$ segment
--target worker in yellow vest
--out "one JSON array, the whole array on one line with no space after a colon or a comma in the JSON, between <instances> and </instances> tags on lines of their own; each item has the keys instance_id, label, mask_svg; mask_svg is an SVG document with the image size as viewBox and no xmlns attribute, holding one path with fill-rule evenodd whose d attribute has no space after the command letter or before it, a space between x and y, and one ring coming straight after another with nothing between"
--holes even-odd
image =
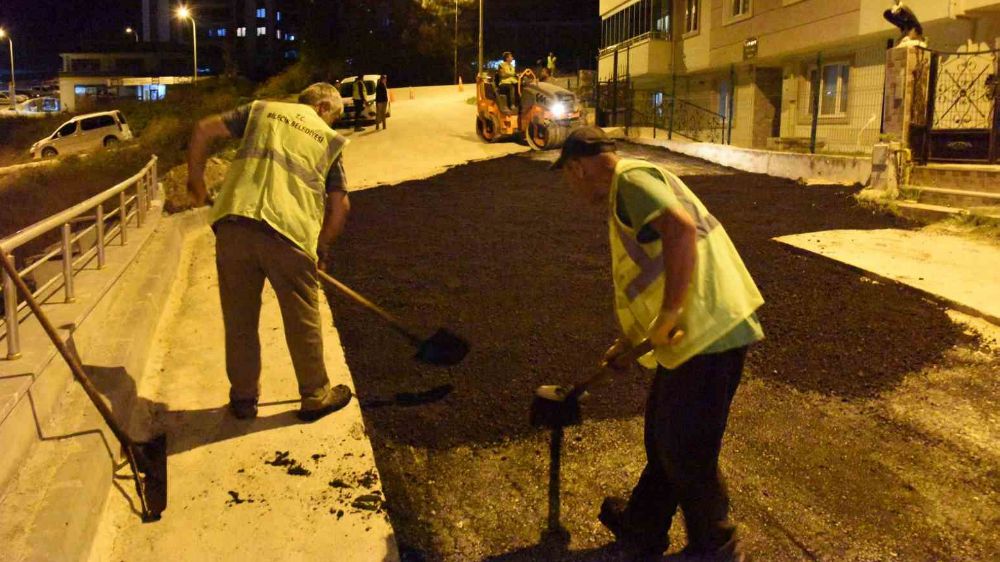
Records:
<instances>
[{"instance_id":1,"label":"worker in yellow vest","mask_svg":"<svg viewBox=\"0 0 1000 562\"><path fill-rule=\"evenodd\" d=\"M500 64L498 70L498 79L501 93L506 96L509 108L514 112L518 106L517 95L517 85L518 81L514 58L511 52L508 51L503 53L503 60Z\"/></svg>"},{"instance_id":2,"label":"worker in yellow vest","mask_svg":"<svg viewBox=\"0 0 1000 562\"><path fill-rule=\"evenodd\" d=\"M199 207L209 201L203 173L213 139L240 137L240 146L212 207L211 220L216 236L217 265L225 335L226 367L230 383L230 410L239 420L257 417L261 364L258 328L263 285L266 278L277 295L287 341L302 400L298 416L305 421L313 421L348 404L352 392L344 385L330 386L324 359L319 307L317 262L324 268L329 249L343 229L350 208L341 154L348 141L329 126L343 113L343 103L337 89L325 82L306 87L295 103L257 101L229 112L204 119L196 125L188 147L189 191Z\"/></svg>"},{"instance_id":3,"label":"worker in yellow vest","mask_svg":"<svg viewBox=\"0 0 1000 562\"><path fill-rule=\"evenodd\" d=\"M646 161L619 158L613 141L598 127L583 127L570 134L553 168L562 169L570 188L594 204L607 205L616 313L624 335L606 352L605 359L614 369L625 370L620 360L626 350L648 338L655 348L639 362L657 370L645 411L647 464L630 498L606 498L598 517L612 532L621 546L636 556L659 558L668 547L670 522L678 507L684 512L690 559L720 561L743 560L733 526L728 517L728 495L717 465L730 404L739 383L748 346L764 337L755 311L764 301L723 227L677 176Z\"/></svg>"},{"instance_id":4,"label":"worker in yellow vest","mask_svg":"<svg viewBox=\"0 0 1000 562\"><path fill-rule=\"evenodd\" d=\"M546 64L545 68L547 68L549 72L550 76L555 76L556 72L556 68L557 58L553 52L549 52L549 53L546 59Z\"/></svg>"}]
</instances>

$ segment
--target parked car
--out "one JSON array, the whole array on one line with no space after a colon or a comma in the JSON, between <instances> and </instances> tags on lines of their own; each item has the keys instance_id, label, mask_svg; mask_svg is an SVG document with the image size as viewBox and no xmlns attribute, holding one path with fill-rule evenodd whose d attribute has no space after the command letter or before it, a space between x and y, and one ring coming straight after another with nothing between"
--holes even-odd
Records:
<instances>
[{"instance_id":1,"label":"parked car","mask_svg":"<svg viewBox=\"0 0 1000 562\"><path fill-rule=\"evenodd\" d=\"M43 117L62 111L61 100L55 97L39 97L16 104L18 105L6 108L2 113L6 116L31 117Z\"/></svg>"},{"instance_id":2,"label":"parked car","mask_svg":"<svg viewBox=\"0 0 1000 562\"><path fill-rule=\"evenodd\" d=\"M381 75L375 74L363 75L363 80L365 87L365 107L362 113L362 120L367 121L374 121L376 116L375 95L376 85ZM354 83L358 77L352 76L342 80L340 86L340 92L344 105L344 114L341 121L352 121L355 119L353 94ZM391 102L386 109L386 117L389 117L391 112Z\"/></svg>"},{"instance_id":3,"label":"parked car","mask_svg":"<svg viewBox=\"0 0 1000 562\"><path fill-rule=\"evenodd\" d=\"M66 122L50 135L38 141L31 147L30 152L34 158L45 158L88 151L101 148L111 148L124 141L131 140L133 135L123 114L117 110L75 116Z\"/></svg>"},{"instance_id":4,"label":"parked car","mask_svg":"<svg viewBox=\"0 0 1000 562\"><path fill-rule=\"evenodd\" d=\"M0 105L11 105L9 92L0 92ZM16 97L16 103L20 103L29 100L28 96L23 94L18 93L15 97Z\"/></svg>"}]
</instances>

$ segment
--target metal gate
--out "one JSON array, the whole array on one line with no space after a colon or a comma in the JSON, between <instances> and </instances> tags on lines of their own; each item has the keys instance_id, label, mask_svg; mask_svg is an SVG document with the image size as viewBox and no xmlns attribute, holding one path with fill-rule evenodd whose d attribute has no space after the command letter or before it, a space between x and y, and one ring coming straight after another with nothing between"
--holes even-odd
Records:
<instances>
[{"instance_id":1,"label":"metal gate","mask_svg":"<svg viewBox=\"0 0 1000 562\"><path fill-rule=\"evenodd\" d=\"M980 163L995 163L1000 156L997 145L1000 135L1000 114L998 110L998 76L1000 72L1000 51L992 50L968 53L931 52L926 110L926 126L923 130L922 155L924 161Z\"/></svg>"}]
</instances>

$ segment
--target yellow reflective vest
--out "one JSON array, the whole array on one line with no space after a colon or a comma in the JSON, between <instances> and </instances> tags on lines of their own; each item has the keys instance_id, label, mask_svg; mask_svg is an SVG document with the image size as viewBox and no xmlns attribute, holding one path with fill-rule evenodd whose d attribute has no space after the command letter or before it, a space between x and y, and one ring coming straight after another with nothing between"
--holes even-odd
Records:
<instances>
[{"instance_id":1,"label":"yellow reflective vest","mask_svg":"<svg viewBox=\"0 0 1000 562\"><path fill-rule=\"evenodd\" d=\"M622 223L616 212L619 179L628 171L639 169L648 170L663 180L665 190L670 188L697 226L697 261L678 324L686 335L675 345L657 347L639 361L650 369L658 364L672 370L706 349L731 331L763 304L763 299L725 230L681 180L671 173L643 161L621 159L616 167L610 193L609 229L616 314L625 337L634 345L649 337L647 330L661 309L665 280L661 240L640 244L635 229Z\"/></svg>"},{"instance_id":2,"label":"yellow reflective vest","mask_svg":"<svg viewBox=\"0 0 1000 562\"><path fill-rule=\"evenodd\" d=\"M324 216L326 193L326 178L331 167L348 141L331 129L311 107L302 104L256 101L252 106L246 130L234 161L228 171L221 190L215 201L212 212L212 223L230 215L237 215L265 222L312 257L317 260L317 243Z\"/></svg>"},{"instance_id":3,"label":"yellow reflective vest","mask_svg":"<svg viewBox=\"0 0 1000 562\"><path fill-rule=\"evenodd\" d=\"M509 63L505 61L500 64L499 69L500 84L515 84L518 82L516 70L513 63Z\"/></svg>"}]
</instances>

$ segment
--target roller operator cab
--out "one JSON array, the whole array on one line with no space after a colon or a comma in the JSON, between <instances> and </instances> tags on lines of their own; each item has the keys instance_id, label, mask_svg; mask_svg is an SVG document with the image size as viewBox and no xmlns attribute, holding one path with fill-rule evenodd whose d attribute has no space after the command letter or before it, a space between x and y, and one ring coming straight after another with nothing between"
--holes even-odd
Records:
<instances>
[{"instance_id":1,"label":"roller operator cab","mask_svg":"<svg viewBox=\"0 0 1000 562\"><path fill-rule=\"evenodd\" d=\"M497 87L495 76L488 72L481 73L477 78L477 112L476 127L477 133L484 141L492 143L506 137L523 137L532 148L538 150L561 148L571 129L582 125L580 104L575 94L552 83L538 81L530 68L518 76L516 100L509 100L503 89Z\"/></svg>"}]
</instances>

